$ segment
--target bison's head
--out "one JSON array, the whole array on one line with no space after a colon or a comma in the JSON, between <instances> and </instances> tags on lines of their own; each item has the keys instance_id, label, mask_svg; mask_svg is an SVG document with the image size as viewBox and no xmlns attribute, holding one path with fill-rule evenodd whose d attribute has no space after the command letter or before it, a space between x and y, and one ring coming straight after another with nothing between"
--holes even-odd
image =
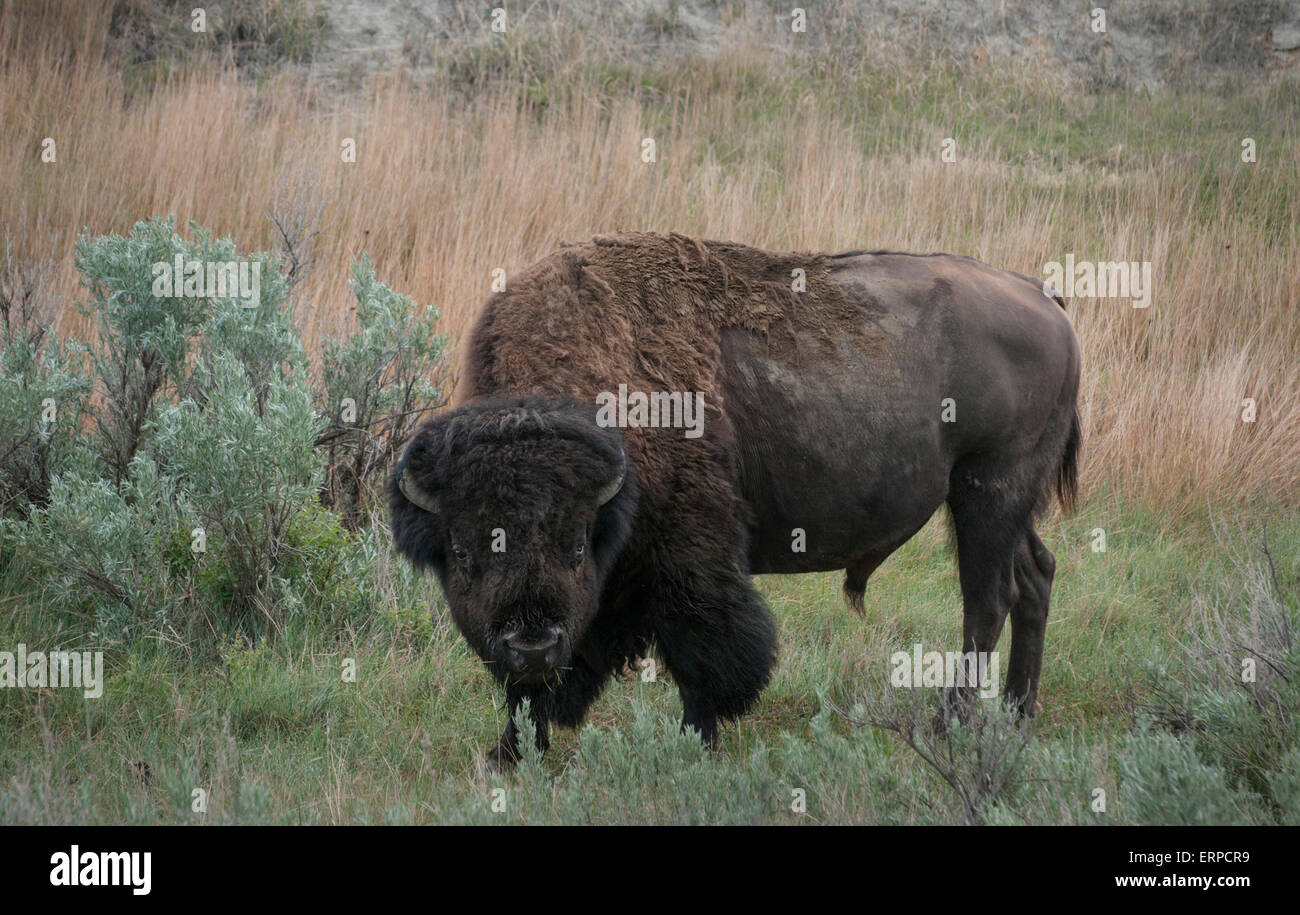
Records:
<instances>
[{"instance_id":1,"label":"bison's head","mask_svg":"<svg viewBox=\"0 0 1300 915\"><path fill-rule=\"evenodd\" d=\"M422 427L408 445L389 486L395 546L416 565L434 568L458 628L499 680L539 685L562 674L596 613L602 586L628 534L636 503L636 480L618 431L596 426L595 409L566 400L532 397L479 401L443 415Z\"/></svg>"}]
</instances>

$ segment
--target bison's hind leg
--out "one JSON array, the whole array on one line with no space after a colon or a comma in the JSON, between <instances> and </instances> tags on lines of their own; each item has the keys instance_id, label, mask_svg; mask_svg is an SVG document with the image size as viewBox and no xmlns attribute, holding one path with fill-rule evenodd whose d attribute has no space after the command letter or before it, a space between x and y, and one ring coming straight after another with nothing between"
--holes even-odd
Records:
<instances>
[{"instance_id":1,"label":"bison's hind leg","mask_svg":"<svg viewBox=\"0 0 1300 915\"><path fill-rule=\"evenodd\" d=\"M1016 705L1026 717L1036 715L1041 707L1037 698L1049 605L1055 570L1055 559L1031 526L1014 556L1014 572L1018 595L1010 610L1012 625L1011 655L1007 670L1005 693L1008 701Z\"/></svg>"},{"instance_id":2,"label":"bison's hind leg","mask_svg":"<svg viewBox=\"0 0 1300 915\"><path fill-rule=\"evenodd\" d=\"M1012 622L1011 651L1005 674L1004 689L1006 700L1026 716L1035 714L1047 615L1055 561L1033 528L1034 515L1042 507L1048 474L1044 461L1033 460L1019 465L987 455L958 465L952 473L949 500L957 542L963 605L963 652L993 652L1008 614ZM952 698L960 702L971 699L972 689L956 689Z\"/></svg>"},{"instance_id":3,"label":"bison's hind leg","mask_svg":"<svg viewBox=\"0 0 1300 915\"><path fill-rule=\"evenodd\" d=\"M991 655L997 645L1008 614L1020 599L1018 582L1014 569L1014 558L1030 526L1035 494L1018 494L996 476L1000 467L969 461L955 469L952 476L949 502L956 539L963 608L962 654L976 656L993 670ZM949 691L945 703L945 717L955 713L964 718L971 710L977 691L989 688L990 684L973 682L969 678Z\"/></svg>"}]
</instances>

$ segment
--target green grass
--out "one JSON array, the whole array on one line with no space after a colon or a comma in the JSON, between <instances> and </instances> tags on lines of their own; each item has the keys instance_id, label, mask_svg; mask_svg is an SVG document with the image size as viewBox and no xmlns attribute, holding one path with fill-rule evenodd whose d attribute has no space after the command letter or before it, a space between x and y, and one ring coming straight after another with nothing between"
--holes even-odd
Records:
<instances>
[{"instance_id":1,"label":"green grass","mask_svg":"<svg viewBox=\"0 0 1300 915\"><path fill-rule=\"evenodd\" d=\"M0 691L0 822L178 823L495 822L961 822L958 799L901 741L830 711L887 690L888 655L919 640L929 649L955 649L960 635L959 593L947 533L938 517L879 570L867 587L867 614L859 618L841 604L837 574L762 578L758 582L780 623L782 651L776 676L753 714L724 729L720 751L710 758L694 739L677 734L678 697L668 677L614 681L581 732L557 731L550 753L508 777L484 771L482 755L502 726L501 696L438 607L432 619L390 608L360 628L325 635L306 626L255 644L232 637L215 663L196 664L151 641L107 649L104 697L88 702L76 690ZM1020 768L1050 779L1045 786L1022 786L995 806L1013 822L1129 822L1122 786L1114 793L1122 752L1134 728L1134 712L1151 692L1142 664L1159 650L1173 657L1196 624L1192 598L1235 575L1231 556L1248 553L1261 528L1258 518L1202 519L1169 530L1096 499L1068 520L1048 520L1042 530L1059 563L1042 686L1043 715L1019 734L1029 741ZM74 646L56 607L42 606L38 595L19 594L4 614L0 645ZM1300 523L1269 524L1268 538L1282 587L1294 595L1300 576ZM409 592L385 595L390 605L414 608L433 597L433 581L409 579ZM1093 784L1116 797L1107 814L1093 815L1087 806ZM1092 552L1090 530L1107 529L1108 552ZM794 787L807 791L807 814L789 810ZM207 790L206 814L191 811L193 788ZM356 683L342 679L344 658L356 659ZM939 708L936 692L918 698L926 715ZM494 788L506 789L504 812L492 810Z\"/></svg>"}]
</instances>

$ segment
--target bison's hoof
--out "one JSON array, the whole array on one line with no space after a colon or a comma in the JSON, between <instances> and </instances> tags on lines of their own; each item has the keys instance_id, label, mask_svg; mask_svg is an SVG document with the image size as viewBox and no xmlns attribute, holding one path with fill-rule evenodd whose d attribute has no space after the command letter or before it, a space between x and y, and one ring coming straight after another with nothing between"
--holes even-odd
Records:
<instances>
[{"instance_id":1,"label":"bison's hoof","mask_svg":"<svg viewBox=\"0 0 1300 915\"><path fill-rule=\"evenodd\" d=\"M954 719L963 726L970 728L981 710L974 694L953 689L946 693L940 703L940 708L931 723L931 733L937 736L945 735Z\"/></svg>"},{"instance_id":2,"label":"bison's hoof","mask_svg":"<svg viewBox=\"0 0 1300 915\"><path fill-rule=\"evenodd\" d=\"M1026 702L1023 698L1019 699L1015 699L1008 697L1006 701L1008 708L1014 710L1019 721L1025 722L1038 716L1042 710L1042 703L1036 699L1031 702Z\"/></svg>"},{"instance_id":3,"label":"bison's hoof","mask_svg":"<svg viewBox=\"0 0 1300 915\"><path fill-rule=\"evenodd\" d=\"M935 715L930 724L930 733L937 737L942 737L948 734L951 723L955 720L961 723L966 723L966 716L956 707L951 707L944 705Z\"/></svg>"},{"instance_id":4,"label":"bison's hoof","mask_svg":"<svg viewBox=\"0 0 1300 915\"><path fill-rule=\"evenodd\" d=\"M497 772L510 772L515 768L518 762L518 753L516 749L502 743L498 743L486 753L486 761L490 769Z\"/></svg>"}]
</instances>

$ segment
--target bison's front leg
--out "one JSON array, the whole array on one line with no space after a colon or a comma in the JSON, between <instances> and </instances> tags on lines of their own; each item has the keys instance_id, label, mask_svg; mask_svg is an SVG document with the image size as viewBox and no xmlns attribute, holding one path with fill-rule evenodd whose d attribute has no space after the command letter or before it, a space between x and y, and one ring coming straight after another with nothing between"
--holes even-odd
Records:
<instances>
[{"instance_id":1,"label":"bison's front leg","mask_svg":"<svg viewBox=\"0 0 1300 915\"><path fill-rule=\"evenodd\" d=\"M536 746L539 752L544 752L549 747L549 725L546 713L543 688L508 684L507 689L507 704L508 720L505 728L496 745L488 751L487 758L490 765L501 772L513 768L520 759L519 732L515 719L524 699L528 699L530 704L530 717L536 729Z\"/></svg>"},{"instance_id":2,"label":"bison's front leg","mask_svg":"<svg viewBox=\"0 0 1300 915\"><path fill-rule=\"evenodd\" d=\"M716 749L717 737L717 714L707 694L701 691L683 689L681 693L683 705L683 715L681 730L685 733L693 730L699 735L703 744L710 750Z\"/></svg>"},{"instance_id":3,"label":"bison's front leg","mask_svg":"<svg viewBox=\"0 0 1300 915\"><path fill-rule=\"evenodd\" d=\"M581 657L575 655L571 667L561 672L559 682L542 686L526 686L511 683L507 687L507 704L509 720L498 742L487 754L489 763L498 770L505 770L513 767L520 759L519 732L515 722L516 715L525 697L530 701L530 717L536 728L536 745L539 751L545 752L549 744L549 726L551 722L567 727L576 727L581 723L590 705L599 695L608 679L597 672Z\"/></svg>"},{"instance_id":4,"label":"bison's front leg","mask_svg":"<svg viewBox=\"0 0 1300 915\"><path fill-rule=\"evenodd\" d=\"M663 594L666 606L660 615L657 636L666 664L680 688L683 705L683 730L695 729L710 749L716 744L718 718L736 718L750 709L767 683L775 663L777 645L774 619L746 576L734 574L687 593Z\"/></svg>"}]
</instances>

